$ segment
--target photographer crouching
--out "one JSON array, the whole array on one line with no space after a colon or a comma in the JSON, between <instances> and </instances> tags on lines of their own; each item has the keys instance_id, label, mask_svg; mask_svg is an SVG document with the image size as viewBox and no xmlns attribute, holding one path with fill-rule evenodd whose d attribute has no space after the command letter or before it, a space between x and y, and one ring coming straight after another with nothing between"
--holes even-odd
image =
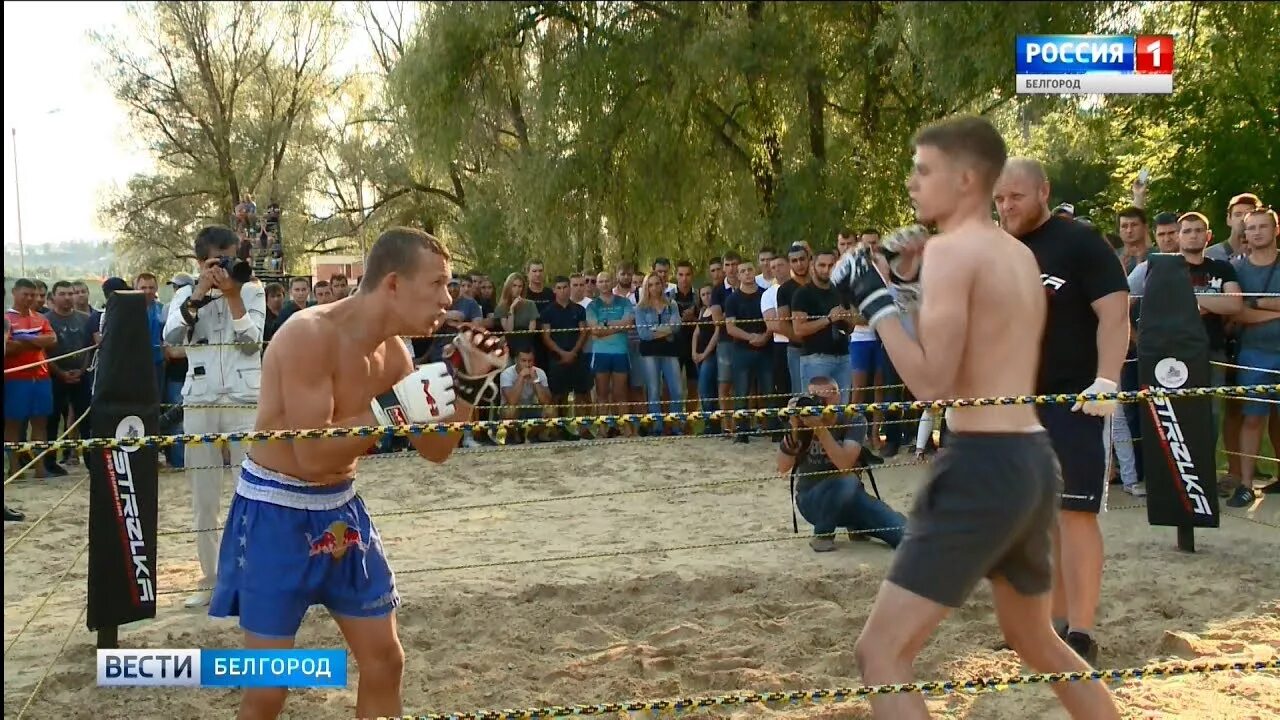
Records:
<instances>
[{"instance_id":1,"label":"photographer crouching","mask_svg":"<svg viewBox=\"0 0 1280 720\"><path fill-rule=\"evenodd\" d=\"M852 539L861 540L870 535L896 548L901 541L906 518L881 500L867 493L857 472L859 468L884 462L863 446L867 433L866 421L862 416L846 417L838 428L836 416L815 415L790 418L791 430L784 436L779 448L778 467L783 474L796 468L796 504L802 516L814 526L814 537L809 544L816 553L835 550L834 536L838 528L846 528ZM807 385L807 394L791 399L788 408L825 407L840 398L840 389L835 381L827 377L815 377ZM857 534L868 529L876 532Z\"/></svg>"},{"instance_id":2,"label":"photographer crouching","mask_svg":"<svg viewBox=\"0 0 1280 720\"><path fill-rule=\"evenodd\" d=\"M193 248L200 270L194 284L177 289L171 301L163 335L167 345L185 348L188 366L182 392L185 433L194 434L252 431L256 413L252 408L208 406L256 404L261 381L262 340L266 313L265 293L261 284L253 279L251 264L236 257L238 235L226 226L210 226L198 231ZM203 587L212 586L216 577L219 543L216 529L221 519L220 504L224 471L221 444L197 443L186 449L185 460L192 493L193 519L199 561L204 576L197 584ZM230 443L230 465L237 469L244 459L245 449L242 443ZM209 593L201 590L186 600L187 608L208 604Z\"/></svg>"}]
</instances>

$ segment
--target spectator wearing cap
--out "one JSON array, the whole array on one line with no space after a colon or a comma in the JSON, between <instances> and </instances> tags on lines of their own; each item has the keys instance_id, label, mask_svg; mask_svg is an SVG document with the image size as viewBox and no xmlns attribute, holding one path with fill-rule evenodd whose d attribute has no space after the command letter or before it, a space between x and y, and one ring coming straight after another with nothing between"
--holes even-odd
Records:
<instances>
[{"instance_id":1,"label":"spectator wearing cap","mask_svg":"<svg viewBox=\"0 0 1280 720\"><path fill-rule=\"evenodd\" d=\"M1075 219L1075 209L1073 204L1064 202L1055 207L1052 213L1054 216L1063 217L1067 219Z\"/></svg>"}]
</instances>

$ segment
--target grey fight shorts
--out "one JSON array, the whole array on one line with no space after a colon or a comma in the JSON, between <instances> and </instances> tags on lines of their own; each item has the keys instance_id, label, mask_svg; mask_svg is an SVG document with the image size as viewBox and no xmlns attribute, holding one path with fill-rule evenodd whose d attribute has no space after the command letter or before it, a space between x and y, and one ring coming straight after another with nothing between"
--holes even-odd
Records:
<instances>
[{"instance_id":1,"label":"grey fight shorts","mask_svg":"<svg viewBox=\"0 0 1280 720\"><path fill-rule=\"evenodd\" d=\"M1062 482L1058 460L1046 431L1027 433L952 433L932 464L929 479L918 494L908 519L906 534L896 553L887 579L898 586L950 608L959 608L984 577L1002 576L1022 595L1038 595L1050 591L1052 579L1052 534Z\"/></svg>"}]
</instances>

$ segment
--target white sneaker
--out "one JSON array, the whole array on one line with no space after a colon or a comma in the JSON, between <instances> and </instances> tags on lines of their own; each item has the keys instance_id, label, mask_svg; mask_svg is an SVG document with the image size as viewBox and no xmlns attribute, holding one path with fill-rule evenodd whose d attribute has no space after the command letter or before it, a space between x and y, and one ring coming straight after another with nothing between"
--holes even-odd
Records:
<instances>
[{"instance_id":1,"label":"white sneaker","mask_svg":"<svg viewBox=\"0 0 1280 720\"><path fill-rule=\"evenodd\" d=\"M1136 483L1131 485L1124 485L1123 490L1132 496L1140 498L1147 495L1145 488L1140 484Z\"/></svg>"},{"instance_id":2,"label":"white sneaker","mask_svg":"<svg viewBox=\"0 0 1280 720\"><path fill-rule=\"evenodd\" d=\"M199 591L185 599L184 606L187 608L196 608L208 605L211 599L211 593L208 591Z\"/></svg>"},{"instance_id":3,"label":"white sneaker","mask_svg":"<svg viewBox=\"0 0 1280 720\"><path fill-rule=\"evenodd\" d=\"M465 435L460 445L464 448L470 449L480 447L479 443L475 441L473 437Z\"/></svg>"}]
</instances>

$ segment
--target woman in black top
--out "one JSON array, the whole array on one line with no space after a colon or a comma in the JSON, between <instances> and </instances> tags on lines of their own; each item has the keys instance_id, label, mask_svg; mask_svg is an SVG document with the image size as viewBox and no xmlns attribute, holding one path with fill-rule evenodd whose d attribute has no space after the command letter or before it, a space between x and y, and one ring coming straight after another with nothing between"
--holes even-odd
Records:
<instances>
[{"instance_id":1,"label":"woman in black top","mask_svg":"<svg viewBox=\"0 0 1280 720\"><path fill-rule=\"evenodd\" d=\"M754 392L758 395L770 392L772 387L772 358L769 349L772 338L766 327L761 306L762 294L756 283L754 264L744 260L738 267L738 290L730 295L725 304L726 332L733 339L731 364L733 387L737 410L747 409L747 397L754 385ZM736 440L745 444L750 439L743 433Z\"/></svg>"},{"instance_id":2,"label":"woman in black top","mask_svg":"<svg viewBox=\"0 0 1280 720\"><path fill-rule=\"evenodd\" d=\"M698 304L696 316L699 323L693 330L691 354L693 362L698 366L697 389L701 412L711 412L716 410L718 396L717 391L717 348L722 335L720 326L711 323L714 319L710 308L712 291L712 287L708 285L698 289Z\"/></svg>"}]
</instances>

